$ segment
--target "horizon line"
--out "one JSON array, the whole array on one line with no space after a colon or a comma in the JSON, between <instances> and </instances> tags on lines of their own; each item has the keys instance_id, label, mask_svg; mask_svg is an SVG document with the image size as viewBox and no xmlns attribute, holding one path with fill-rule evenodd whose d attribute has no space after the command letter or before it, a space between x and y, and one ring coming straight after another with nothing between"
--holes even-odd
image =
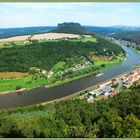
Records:
<instances>
[{"instance_id":1,"label":"horizon line","mask_svg":"<svg viewBox=\"0 0 140 140\"><path fill-rule=\"evenodd\" d=\"M56 25L42 25L28 26L24 26L10 27L0 27L0 29L8 29L21 28L28 28L41 27L57 27L59 23ZM85 26L98 27L118 27L116 26L120 27L118 26L122 27L120 26L125 27L140 27L140 25L122 25L124 24L120 25L102 25L104 26L100 25L82 25L81 23L81 26ZM72 22L75 23L79 23L77 22ZM68 23L70 22L65 22ZM63 21L63 23L64 23L64 22Z\"/></svg>"}]
</instances>

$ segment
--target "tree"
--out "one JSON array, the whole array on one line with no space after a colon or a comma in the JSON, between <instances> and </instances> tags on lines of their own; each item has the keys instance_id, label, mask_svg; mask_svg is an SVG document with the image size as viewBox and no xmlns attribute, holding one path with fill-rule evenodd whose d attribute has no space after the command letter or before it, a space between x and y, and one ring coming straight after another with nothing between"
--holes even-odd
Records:
<instances>
[{"instance_id":1,"label":"tree","mask_svg":"<svg viewBox=\"0 0 140 140\"><path fill-rule=\"evenodd\" d=\"M16 90L20 90L22 87L23 86L17 85L16 88Z\"/></svg>"},{"instance_id":2,"label":"tree","mask_svg":"<svg viewBox=\"0 0 140 140\"><path fill-rule=\"evenodd\" d=\"M107 66L105 64L101 64L101 67L105 68Z\"/></svg>"},{"instance_id":3,"label":"tree","mask_svg":"<svg viewBox=\"0 0 140 140\"><path fill-rule=\"evenodd\" d=\"M12 118L11 118L8 116L0 116L0 137L8 137L12 138L23 137L22 133L21 133L16 120Z\"/></svg>"},{"instance_id":4,"label":"tree","mask_svg":"<svg viewBox=\"0 0 140 140\"><path fill-rule=\"evenodd\" d=\"M135 115L131 114L129 115L127 115L124 120L123 123L123 134L124 132L123 137L139 138L140 136L140 121Z\"/></svg>"}]
</instances>

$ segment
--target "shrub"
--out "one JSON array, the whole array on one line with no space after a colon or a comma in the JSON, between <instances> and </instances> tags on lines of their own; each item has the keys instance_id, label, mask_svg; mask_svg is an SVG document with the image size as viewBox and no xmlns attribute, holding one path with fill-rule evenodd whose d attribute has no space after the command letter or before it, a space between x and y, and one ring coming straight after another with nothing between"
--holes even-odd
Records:
<instances>
[{"instance_id":1,"label":"shrub","mask_svg":"<svg viewBox=\"0 0 140 140\"><path fill-rule=\"evenodd\" d=\"M16 88L16 90L20 90L22 87L19 85L17 85Z\"/></svg>"}]
</instances>

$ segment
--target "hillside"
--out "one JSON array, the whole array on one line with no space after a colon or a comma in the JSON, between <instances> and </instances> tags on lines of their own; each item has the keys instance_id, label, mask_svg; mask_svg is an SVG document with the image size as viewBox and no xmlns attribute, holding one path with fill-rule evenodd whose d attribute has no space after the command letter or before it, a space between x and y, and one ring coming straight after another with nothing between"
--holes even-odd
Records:
<instances>
[{"instance_id":1,"label":"hillside","mask_svg":"<svg viewBox=\"0 0 140 140\"><path fill-rule=\"evenodd\" d=\"M83 34L70 34L70 32L66 33L46 33L34 35L19 36L3 39L0 40L0 72L3 72L1 78L0 85L1 83L0 92L14 91L20 88L29 89L42 86L47 84L47 86L56 86L56 85L72 81L89 75L94 74L119 64L123 62L125 54L124 50L119 46L111 42L96 34L84 35L88 32L83 27L79 26L81 24L76 24L78 33L85 33ZM14 77L14 72L18 72L23 73L23 77L18 79L15 75ZM14 78L5 79L7 72L9 72ZM73 23L71 27L73 27Z\"/></svg>"},{"instance_id":2,"label":"hillside","mask_svg":"<svg viewBox=\"0 0 140 140\"><path fill-rule=\"evenodd\" d=\"M1 28L0 31L0 39L5 38L16 36L28 35L44 33L49 32L67 33L82 34L91 34L95 33L103 35L112 35L125 32L135 32L140 31L140 27L130 26L110 26L106 27L92 26L82 26L78 23L72 23L74 22L66 23L67 22L60 24L59 23L57 27L53 26L48 26L30 27L12 28Z\"/></svg>"},{"instance_id":3,"label":"hillside","mask_svg":"<svg viewBox=\"0 0 140 140\"><path fill-rule=\"evenodd\" d=\"M122 29L111 27L105 27L91 26L85 26L86 29L96 33L98 34L105 35L109 35L120 32L121 30L122 32Z\"/></svg>"},{"instance_id":4,"label":"hillside","mask_svg":"<svg viewBox=\"0 0 140 140\"><path fill-rule=\"evenodd\" d=\"M92 26L84 26L86 29L99 34L104 35L110 36L113 35L118 34L124 32L135 32L140 31L140 27L130 26L110 26L106 27Z\"/></svg>"},{"instance_id":5,"label":"hillside","mask_svg":"<svg viewBox=\"0 0 140 140\"><path fill-rule=\"evenodd\" d=\"M133 42L137 44L140 44L140 31L126 31L122 32L119 32L113 35L111 35L117 39L120 39L125 40L131 42Z\"/></svg>"},{"instance_id":6,"label":"hillside","mask_svg":"<svg viewBox=\"0 0 140 140\"><path fill-rule=\"evenodd\" d=\"M94 55L99 56L103 56L115 58L117 56L122 53L124 53L123 49L119 46L104 39L97 36L96 41L95 41L94 37L92 42L92 38L85 41L86 37L81 40L80 39L74 40L61 40L41 42L36 42L36 41L31 44L24 45L16 45L12 47L0 49L0 71L10 71L27 72L32 67L37 67L41 69L51 70L50 69L56 64L62 60L65 64L64 68L70 68L76 65L77 64L82 63L81 58L82 57L84 57L85 61L90 61L88 62L94 63Z\"/></svg>"},{"instance_id":7,"label":"hillside","mask_svg":"<svg viewBox=\"0 0 140 140\"><path fill-rule=\"evenodd\" d=\"M0 137L29 137L27 138L36 137L45 137L50 138L59 137L64 138L62 137L69 138L67 137L76 138L83 138L81 137L90 138L139 138L140 136L140 86L138 86L127 89L124 90L115 97L111 97L107 100L101 100L93 103L89 103L86 101L82 101L77 99L68 101L58 102L51 104L35 106L28 107L20 109L16 109L7 111L0 112Z\"/></svg>"},{"instance_id":8,"label":"hillside","mask_svg":"<svg viewBox=\"0 0 140 140\"><path fill-rule=\"evenodd\" d=\"M54 30L49 31L49 32L64 33L79 34L83 35L86 34L94 34L92 32L83 27L78 23L68 22L70 23L63 22L65 23L59 24L58 24L57 28Z\"/></svg>"}]
</instances>

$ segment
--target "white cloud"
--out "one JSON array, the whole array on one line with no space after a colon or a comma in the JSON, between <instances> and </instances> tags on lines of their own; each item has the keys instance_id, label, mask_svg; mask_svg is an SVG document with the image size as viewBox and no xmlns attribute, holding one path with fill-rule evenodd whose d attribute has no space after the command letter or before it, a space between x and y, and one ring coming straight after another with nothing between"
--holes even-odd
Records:
<instances>
[{"instance_id":1,"label":"white cloud","mask_svg":"<svg viewBox=\"0 0 140 140\"><path fill-rule=\"evenodd\" d=\"M0 27L7 27L28 26L38 26L57 25L57 23L62 22L72 21L75 22L79 22L84 25L88 25L105 26L121 24L126 25L140 25L140 18L139 20L140 14L139 10L140 8L140 3L0 3L0 12L1 10L0 19Z\"/></svg>"}]
</instances>

